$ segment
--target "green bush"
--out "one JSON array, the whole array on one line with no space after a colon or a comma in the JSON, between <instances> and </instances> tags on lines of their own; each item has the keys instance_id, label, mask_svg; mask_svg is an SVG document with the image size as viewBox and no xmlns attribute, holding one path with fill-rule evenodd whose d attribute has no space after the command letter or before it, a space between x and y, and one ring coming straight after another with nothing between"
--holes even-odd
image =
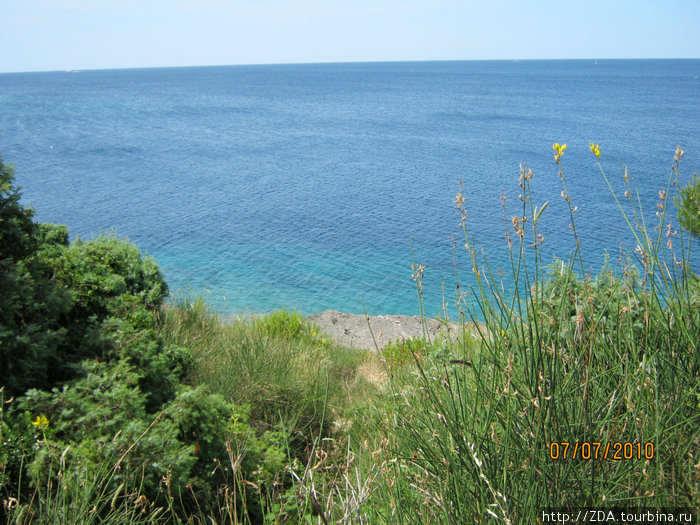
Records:
<instances>
[{"instance_id":1,"label":"green bush","mask_svg":"<svg viewBox=\"0 0 700 525\"><path fill-rule=\"evenodd\" d=\"M33 215L33 210L21 206L19 202L21 195L18 188L14 187L14 169L9 165L4 164L0 156L0 245L2 252L0 259L3 263L10 262L16 262L27 257L36 251L36 241L35 234L37 226L31 219Z\"/></svg>"},{"instance_id":2,"label":"green bush","mask_svg":"<svg viewBox=\"0 0 700 525\"><path fill-rule=\"evenodd\" d=\"M76 380L59 391L48 392L32 390L17 400L15 409L7 415L14 432L28 434L20 428L27 425L27 420L36 417L46 417L47 427L35 442L31 451L25 451L22 459L25 472L18 493L28 495L38 488L56 486L59 469L64 477L82 477L87 480L100 480L104 490L115 490L122 483L140 487L140 493L149 500L168 506L167 491L161 480L168 477L174 486L184 489L196 459L191 454L191 447L179 440L178 429L173 422L161 416L146 416L142 396L136 383L136 376L122 364L94 363L86 377ZM0 450L0 458L12 451Z\"/></svg>"},{"instance_id":3,"label":"green bush","mask_svg":"<svg viewBox=\"0 0 700 525\"><path fill-rule=\"evenodd\" d=\"M128 312L131 297L136 299L136 304L142 305L149 310L153 310L159 306L168 293L166 284L155 261L151 258L142 256L138 248L134 245L113 235L101 235L96 240L86 241L78 239L67 247L60 257L55 259L53 266L57 281L72 290L78 307L73 314L75 321L95 315L104 316L117 312L124 313Z\"/></svg>"},{"instance_id":4,"label":"green bush","mask_svg":"<svg viewBox=\"0 0 700 525\"><path fill-rule=\"evenodd\" d=\"M76 376L79 361L86 358L118 358L125 338L115 338L112 330L105 330L105 326L113 328L115 318L126 322L120 322L123 331L146 330L154 328L153 314L167 294L167 287L153 259L143 257L135 246L114 236L102 236L92 241L79 240L68 245L68 232L65 226L33 223L33 211L19 204L20 193L13 185L14 177L12 168L3 164L0 157L0 290L0 359L7 364L0 369L0 384L5 386L7 394L19 394L29 388L49 389ZM162 344L149 354L154 362L164 357L152 357L162 349ZM136 365L143 368L147 358L141 357ZM162 363L156 366L155 375L163 372Z\"/></svg>"},{"instance_id":5,"label":"green bush","mask_svg":"<svg viewBox=\"0 0 700 525\"><path fill-rule=\"evenodd\" d=\"M32 222L32 211L19 205L19 191L13 187L13 170L0 162L0 283L4 292L0 298L0 384L3 402L0 408L0 500L11 506L16 520L63 521L69 515L80 521L92 521L96 512L106 519L119 509L121 517L159 506L174 520L218 508L220 487L230 484L239 507L234 516L260 515L261 490L246 490L244 480L257 480L271 487L286 458L284 435L267 429L255 429L248 423L250 408L237 407L203 386L187 386L194 362L186 346L164 342L158 327L158 311L168 289L154 260L143 256L134 245L111 234L93 240L69 242L66 227ZM289 322L276 325L286 330L277 336L291 335ZM110 506L105 503L107 493L114 496ZM140 502L137 510L128 500Z\"/></svg>"},{"instance_id":6,"label":"green bush","mask_svg":"<svg viewBox=\"0 0 700 525\"><path fill-rule=\"evenodd\" d=\"M304 320L302 316L295 311L291 312L285 309L281 309L259 317L254 317L251 321L251 328L270 337L282 340L298 340L308 342L313 341L313 328Z\"/></svg>"},{"instance_id":7,"label":"green bush","mask_svg":"<svg viewBox=\"0 0 700 525\"><path fill-rule=\"evenodd\" d=\"M55 381L61 362L60 355L65 348L67 328L61 323L61 318L72 306L72 299L69 293L53 281L51 273L42 259L38 255L42 243L53 248L63 240L56 229L40 227L32 222L33 211L19 204L20 192L13 186L14 176L12 168L4 164L0 156L0 291L0 361L3 365L0 369L0 386L4 386L8 395L19 393L32 386L48 386Z\"/></svg>"},{"instance_id":8,"label":"green bush","mask_svg":"<svg viewBox=\"0 0 700 525\"><path fill-rule=\"evenodd\" d=\"M690 183L681 189L679 198L676 199L675 203L678 209L678 214L681 225L689 231L693 236L700 237L700 178L695 175Z\"/></svg>"},{"instance_id":9,"label":"green bush","mask_svg":"<svg viewBox=\"0 0 700 525\"><path fill-rule=\"evenodd\" d=\"M423 361L427 355L432 355L436 353L436 345L433 343L427 343L421 338L411 338L404 340L396 340L388 342L381 350L381 354L388 366L393 367L405 365L413 362L417 359Z\"/></svg>"},{"instance_id":10,"label":"green bush","mask_svg":"<svg viewBox=\"0 0 700 525\"><path fill-rule=\"evenodd\" d=\"M63 480L69 479L68 464L82 480L106 477L112 490L124 481L152 501L160 501L172 510L187 508L186 487L211 470L211 465L201 466L212 458L211 443L224 443L226 426L233 408L217 397L197 389L194 394L182 384L193 363L188 349L164 343L156 328L156 313L168 290L155 261L142 255L135 246L110 234L93 240L69 242L66 227L31 222L32 211L19 205L19 191L13 187L13 170L0 163L0 281L4 293L0 297L0 386L6 399L14 396L15 402L2 408L0 427L0 499L57 486L56 474L62 469ZM209 437L195 437L205 445L203 462L193 454L195 442L184 424L207 429ZM173 503L169 490L177 488L179 500ZM105 461L114 461L114 473L105 468ZM191 401L201 394L198 404ZM168 479L167 492L162 481Z\"/></svg>"},{"instance_id":11,"label":"green bush","mask_svg":"<svg viewBox=\"0 0 700 525\"><path fill-rule=\"evenodd\" d=\"M85 363L87 370L85 376L51 392L31 390L14 402L11 410L1 415L0 431L0 491L5 499L10 495L23 494L20 503L26 504L34 490L43 490L45 499L58 496L52 487L60 487L62 479L79 479L98 488L100 493L116 493L122 484L134 488L150 508L163 507L174 520L203 513L221 517L227 504L237 500L236 519L260 517L262 501L275 491L287 461L286 436L278 432L256 428L250 422L250 406L234 406L202 386L180 388L174 399L157 415L148 415L138 384L138 375L124 363ZM45 417L45 425L36 424Z\"/></svg>"}]
</instances>

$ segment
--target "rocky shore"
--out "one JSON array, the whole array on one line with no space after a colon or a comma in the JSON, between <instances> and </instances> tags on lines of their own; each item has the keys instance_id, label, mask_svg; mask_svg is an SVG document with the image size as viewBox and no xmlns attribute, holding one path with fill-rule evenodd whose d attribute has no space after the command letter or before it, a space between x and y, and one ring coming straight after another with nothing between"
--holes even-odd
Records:
<instances>
[{"instance_id":1,"label":"rocky shore","mask_svg":"<svg viewBox=\"0 0 700 525\"><path fill-rule=\"evenodd\" d=\"M421 337L423 336L423 328L420 316L390 315L367 316L360 314L350 314L332 310L327 310L320 313L307 317L308 321L333 338L339 344L351 348L374 350L381 349L390 341ZM426 319L428 335L431 340L438 334L447 330L445 324L433 319ZM450 323L450 328L458 329L459 325L455 323Z\"/></svg>"},{"instance_id":2,"label":"rocky shore","mask_svg":"<svg viewBox=\"0 0 700 525\"><path fill-rule=\"evenodd\" d=\"M316 314L305 317L307 322L313 325L340 345L350 348L375 351L383 349L390 341L401 341L413 338L422 338L424 334L421 316L393 315L381 315L369 316L362 314L353 314L332 310L326 310ZM432 318L427 318L426 325L428 338L432 341L435 337L448 331L448 327L453 334L457 334L460 327L459 323L451 322L447 324ZM217 315L219 321L225 324L241 321L249 321L256 314L244 313L226 315ZM479 332L485 333L486 327L481 322L478 330L473 323L467 323L466 328L472 333L474 337L478 337Z\"/></svg>"}]
</instances>

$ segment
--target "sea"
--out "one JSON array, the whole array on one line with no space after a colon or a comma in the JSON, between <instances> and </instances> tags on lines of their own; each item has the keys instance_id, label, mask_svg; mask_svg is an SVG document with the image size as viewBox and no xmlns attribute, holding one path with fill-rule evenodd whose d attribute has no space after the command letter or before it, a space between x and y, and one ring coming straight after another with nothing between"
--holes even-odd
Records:
<instances>
[{"instance_id":1,"label":"sea","mask_svg":"<svg viewBox=\"0 0 700 525\"><path fill-rule=\"evenodd\" d=\"M566 144L561 163L580 243L584 272L594 277L606 262L613 267L635 256L636 242L601 172L601 166L628 213L625 171L635 200L646 210L646 224L653 231L660 191L669 190L676 147L681 146L680 183L688 182L700 165L700 60L587 60L472 61L310 64L98 70L0 74L0 148L4 161L14 165L23 204L35 208L35 220L68 225L72 238L92 239L104 233L127 238L159 263L174 300L191 301L200 296L219 314L264 313L283 308L309 315L328 309L367 314L419 314L422 304L427 315L455 315L455 289L469 292L476 284L455 195L463 194L468 238L491 286L513 286L511 255L519 252L512 219L523 215L520 169L532 170L530 200L539 209L548 203L538 222L543 262L568 261L576 246L563 184L554 157L553 143ZM525 252L532 253L531 222L526 224ZM419 291L412 266L424 268ZM600 145L600 167L588 144ZM666 221L679 228L671 205Z\"/></svg>"}]
</instances>

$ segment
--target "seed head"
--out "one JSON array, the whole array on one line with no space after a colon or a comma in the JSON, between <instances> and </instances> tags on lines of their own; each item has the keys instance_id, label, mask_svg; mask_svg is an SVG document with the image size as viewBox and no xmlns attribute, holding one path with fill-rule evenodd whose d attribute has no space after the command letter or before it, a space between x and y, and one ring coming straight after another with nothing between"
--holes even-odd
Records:
<instances>
[{"instance_id":1,"label":"seed head","mask_svg":"<svg viewBox=\"0 0 700 525\"><path fill-rule=\"evenodd\" d=\"M527 167L527 166L520 165L520 179L523 180L527 180L531 179L533 175L532 170Z\"/></svg>"},{"instance_id":2,"label":"seed head","mask_svg":"<svg viewBox=\"0 0 700 525\"><path fill-rule=\"evenodd\" d=\"M675 162L679 162L682 157L684 156L684 152L678 144L676 151L675 149L675 153L674 158Z\"/></svg>"}]
</instances>

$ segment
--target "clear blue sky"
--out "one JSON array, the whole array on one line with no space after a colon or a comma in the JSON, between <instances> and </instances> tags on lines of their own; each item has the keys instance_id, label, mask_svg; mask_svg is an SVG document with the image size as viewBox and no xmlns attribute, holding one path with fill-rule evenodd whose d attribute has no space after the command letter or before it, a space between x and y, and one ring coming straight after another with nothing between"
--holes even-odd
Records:
<instances>
[{"instance_id":1,"label":"clear blue sky","mask_svg":"<svg viewBox=\"0 0 700 525\"><path fill-rule=\"evenodd\" d=\"M482 59L589 58L700 58L700 0L531 0L168 0L0 0L0 72L135 67L313 62Z\"/></svg>"}]
</instances>

